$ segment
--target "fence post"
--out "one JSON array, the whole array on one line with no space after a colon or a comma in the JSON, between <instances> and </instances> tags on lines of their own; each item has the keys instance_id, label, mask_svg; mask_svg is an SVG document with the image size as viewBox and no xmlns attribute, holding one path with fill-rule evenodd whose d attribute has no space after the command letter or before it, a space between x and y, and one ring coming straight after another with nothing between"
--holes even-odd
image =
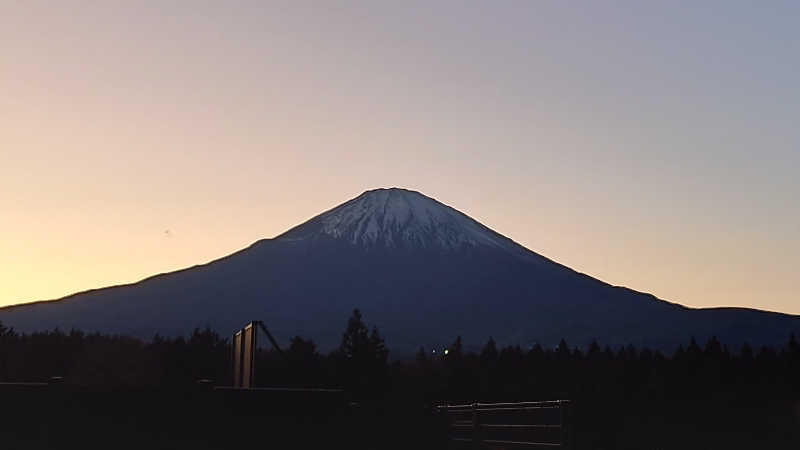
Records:
<instances>
[{"instance_id":1,"label":"fence post","mask_svg":"<svg viewBox=\"0 0 800 450\"><path fill-rule=\"evenodd\" d=\"M572 424L571 411L571 401L559 400L560 417L561 447L565 449L570 450L573 448Z\"/></svg>"},{"instance_id":2,"label":"fence post","mask_svg":"<svg viewBox=\"0 0 800 450\"><path fill-rule=\"evenodd\" d=\"M472 407L472 419L473 449L478 450L481 448L480 427L478 413L478 404L473 402Z\"/></svg>"}]
</instances>

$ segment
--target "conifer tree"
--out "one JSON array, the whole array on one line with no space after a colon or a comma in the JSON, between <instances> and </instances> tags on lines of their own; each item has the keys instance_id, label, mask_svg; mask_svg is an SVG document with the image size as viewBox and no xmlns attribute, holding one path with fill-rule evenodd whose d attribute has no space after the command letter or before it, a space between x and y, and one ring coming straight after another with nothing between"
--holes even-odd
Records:
<instances>
[{"instance_id":1,"label":"conifer tree","mask_svg":"<svg viewBox=\"0 0 800 450\"><path fill-rule=\"evenodd\" d=\"M498 360L498 351L496 343L492 337L490 337L489 340L482 350L480 356L481 364L485 367L490 368L495 366Z\"/></svg>"},{"instance_id":2,"label":"conifer tree","mask_svg":"<svg viewBox=\"0 0 800 450\"><path fill-rule=\"evenodd\" d=\"M342 359L343 378L343 384L351 388L357 395L378 393L385 386L388 352L383 339L375 326L370 333L363 320L360 311L356 308L348 321L347 329L343 334L339 350L339 354Z\"/></svg>"}]
</instances>

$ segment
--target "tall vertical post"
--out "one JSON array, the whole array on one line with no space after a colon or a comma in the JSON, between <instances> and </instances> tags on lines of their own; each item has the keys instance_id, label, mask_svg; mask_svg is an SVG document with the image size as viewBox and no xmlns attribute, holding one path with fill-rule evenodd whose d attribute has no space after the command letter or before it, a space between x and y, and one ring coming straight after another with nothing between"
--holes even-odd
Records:
<instances>
[{"instance_id":1,"label":"tall vertical post","mask_svg":"<svg viewBox=\"0 0 800 450\"><path fill-rule=\"evenodd\" d=\"M254 386L254 367L256 348L256 335L257 329L254 322L247 324L243 330L243 345L242 382L242 388L250 388Z\"/></svg>"}]
</instances>

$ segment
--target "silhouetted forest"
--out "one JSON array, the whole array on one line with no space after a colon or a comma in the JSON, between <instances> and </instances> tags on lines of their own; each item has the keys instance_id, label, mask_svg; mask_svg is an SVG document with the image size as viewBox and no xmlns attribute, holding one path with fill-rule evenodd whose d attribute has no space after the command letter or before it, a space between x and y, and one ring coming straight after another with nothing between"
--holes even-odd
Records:
<instances>
[{"instance_id":1,"label":"silhouetted forest","mask_svg":"<svg viewBox=\"0 0 800 450\"><path fill-rule=\"evenodd\" d=\"M729 348L714 338L700 344L690 338L672 354L631 346L614 349L595 342L587 348L573 348L563 341L555 348L509 346L500 349L491 338L479 352L466 352L459 337L445 350L420 348L415 359L393 361L378 328L368 328L357 309L345 327L340 348L325 355L319 352L312 341L297 336L280 352L267 348L259 350L256 361L256 386L343 387L351 400L382 410L425 416L433 415L432 406L441 402L508 401L567 399L574 401L575 448L716 448L740 448L766 442L780 449L800 442L800 345L793 335L782 348ZM172 338L155 336L149 343L127 337L58 330L25 334L0 325L0 381L46 381L60 376L64 385L108 390L138 388L188 388L203 380L205 384L230 385L230 340L209 329L196 329L191 336Z\"/></svg>"}]
</instances>

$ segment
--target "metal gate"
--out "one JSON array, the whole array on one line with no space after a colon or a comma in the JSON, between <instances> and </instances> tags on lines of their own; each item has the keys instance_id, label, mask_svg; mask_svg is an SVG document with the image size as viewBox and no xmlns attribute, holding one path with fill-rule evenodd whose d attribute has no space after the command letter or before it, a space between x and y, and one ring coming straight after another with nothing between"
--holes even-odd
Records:
<instances>
[{"instance_id":1,"label":"metal gate","mask_svg":"<svg viewBox=\"0 0 800 450\"><path fill-rule=\"evenodd\" d=\"M449 428L450 448L495 449L530 448L554 448L571 449L572 439L570 412L570 402L566 400L508 403L478 403L455 405L438 405L438 410L446 416Z\"/></svg>"}]
</instances>

